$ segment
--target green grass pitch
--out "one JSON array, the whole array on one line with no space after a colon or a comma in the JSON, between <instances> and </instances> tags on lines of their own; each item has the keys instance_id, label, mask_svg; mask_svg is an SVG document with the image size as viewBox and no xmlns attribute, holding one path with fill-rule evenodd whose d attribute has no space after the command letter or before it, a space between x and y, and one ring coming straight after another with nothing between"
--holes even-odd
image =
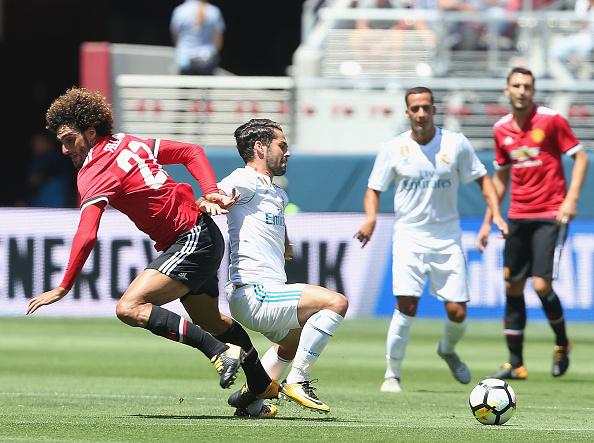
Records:
<instances>
[{"instance_id":1,"label":"green grass pitch","mask_svg":"<svg viewBox=\"0 0 594 443\"><path fill-rule=\"evenodd\" d=\"M219 389L215 371L208 361L197 351L152 335L146 331L125 326L114 319L63 319L36 317L24 318L0 318L0 442L158 442L199 441L226 442L268 441L283 442L334 441L349 442L440 441L497 442L594 441L594 325L572 323L568 328L574 344L570 370L563 378L551 378L552 334L546 324L533 322L528 325L525 354L529 380L511 382L518 396L518 408L514 417L504 426L483 426L472 417L467 403L468 395L475 383L498 367L506 357L500 322L470 321L467 335L458 350L474 372L471 385L461 385L452 378L444 362L436 356L435 348L442 329L442 321L417 320L414 324L402 375L403 394L381 394L379 390L384 370L384 340L388 319L346 321L329 344L311 375L319 379L317 392L333 409L328 416L320 416L283 401L277 419L263 420L231 418L233 411L225 402L231 391ZM252 334L261 353L269 347L266 340ZM244 382L241 375L234 388Z\"/></svg>"}]
</instances>

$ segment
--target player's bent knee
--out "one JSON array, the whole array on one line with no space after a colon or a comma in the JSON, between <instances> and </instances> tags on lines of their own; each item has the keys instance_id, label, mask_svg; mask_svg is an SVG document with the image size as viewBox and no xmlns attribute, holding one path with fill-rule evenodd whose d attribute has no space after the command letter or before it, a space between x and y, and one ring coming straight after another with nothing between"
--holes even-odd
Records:
<instances>
[{"instance_id":1,"label":"player's bent knee","mask_svg":"<svg viewBox=\"0 0 594 443\"><path fill-rule=\"evenodd\" d=\"M552 285L550 281L543 278L537 277L533 277L532 282L533 287L535 291L540 297L548 295L551 291L552 289Z\"/></svg>"},{"instance_id":2,"label":"player's bent knee","mask_svg":"<svg viewBox=\"0 0 594 443\"><path fill-rule=\"evenodd\" d=\"M138 319L138 306L133 305L127 302L120 300L116 306L116 315L118 319L127 324L131 326L140 326Z\"/></svg>"},{"instance_id":3,"label":"player's bent knee","mask_svg":"<svg viewBox=\"0 0 594 443\"><path fill-rule=\"evenodd\" d=\"M344 317L348 309L348 299L342 294L335 292L331 298L327 307L329 309Z\"/></svg>"}]
</instances>

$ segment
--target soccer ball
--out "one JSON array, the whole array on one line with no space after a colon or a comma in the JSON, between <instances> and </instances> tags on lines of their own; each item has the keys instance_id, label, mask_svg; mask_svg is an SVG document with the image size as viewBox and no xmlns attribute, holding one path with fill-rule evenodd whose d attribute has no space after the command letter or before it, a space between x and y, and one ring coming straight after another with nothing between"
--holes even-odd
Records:
<instances>
[{"instance_id":1,"label":"soccer ball","mask_svg":"<svg viewBox=\"0 0 594 443\"><path fill-rule=\"evenodd\" d=\"M488 378L479 382L472 390L469 397L469 403L472 413L477 420L483 424L488 425L501 425L505 423L514 415L516 407L516 396L514 391L510 385L502 380L494 378Z\"/></svg>"}]
</instances>

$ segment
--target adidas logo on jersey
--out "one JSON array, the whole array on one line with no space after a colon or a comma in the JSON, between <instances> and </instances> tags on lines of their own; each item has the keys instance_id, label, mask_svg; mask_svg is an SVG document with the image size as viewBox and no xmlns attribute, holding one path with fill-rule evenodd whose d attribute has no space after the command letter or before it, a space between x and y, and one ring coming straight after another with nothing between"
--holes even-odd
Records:
<instances>
[{"instance_id":1,"label":"adidas logo on jersey","mask_svg":"<svg viewBox=\"0 0 594 443\"><path fill-rule=\"evenodd\" d=\"M182 272L178 273L178 275L179 278L187 280L187 273L185 272Z\"/></svg>"}]
</instances>

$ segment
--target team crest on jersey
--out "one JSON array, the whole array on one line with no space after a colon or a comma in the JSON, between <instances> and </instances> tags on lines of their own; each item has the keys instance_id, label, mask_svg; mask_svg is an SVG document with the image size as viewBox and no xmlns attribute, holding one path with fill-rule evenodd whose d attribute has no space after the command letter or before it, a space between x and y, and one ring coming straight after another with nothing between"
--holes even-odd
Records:
<instances>
[{"instance_id":1,"label":"team crest on jersey","mask_svg":"<svg viewBox=\"0 0 594 443\"><path fill-rule=\"evenodd\" d=\"M545 133L542 129L538 128L531 130L530 136L532 140L536 143L539 143L543 141L545 137Z\"/></svg>"},{"instance_id":2,"label":"team crest on jersey","mask_svg":"<svg viewBox=\"0 0 594 443\"><path fill-rule=\"evenodd\" d=\"M448 165L450 162L450 160L447 154L445 153L441 153L439 157L439 161L444 164Z\"/></svg>"},{"instance_id":3,"label":"team crest on jersey","mask_svg":"<svg viewBox=\"0 0 594 443\"><path fill-rule=\"evenodd\" d=\"M409 165L410 163L410 158L409 160L410 152L410 148L408 145L404 145L400 147L400 159L403 165Z\"/></svg>"},{"instance_id":4,"label":"team crest on jersey","mask_svg":"<svg viewBox=\"0 0 594 443\"><path fill-rule=\"evenodd\" d=\"M513 142L513 138L510 136L508 136L504 138L503 144L507 146L512 144Z\"/></svg>"}]
</instances>

